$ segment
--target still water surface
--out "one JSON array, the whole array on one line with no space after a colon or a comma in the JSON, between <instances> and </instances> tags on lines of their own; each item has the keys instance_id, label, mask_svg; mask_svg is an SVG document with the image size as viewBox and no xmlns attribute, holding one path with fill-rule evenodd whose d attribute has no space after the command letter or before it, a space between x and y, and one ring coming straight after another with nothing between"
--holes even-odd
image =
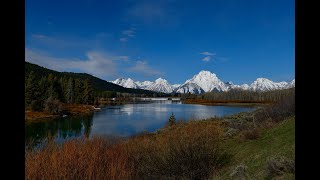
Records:
<instances>
[{"instance_id":1,"label":"still water surface","mask_svg":"<svg viewBox=\"0 0 320 180\"><path fill-rule=\"evenodd\" d=\"M153 132L160 128L164 127L172 113L175 115L176 120L204 119L216 116L219 117L240 112L254 110L253 108L243 107L219 106L210 106L190 104L181 104L181 102L164 101L152 102L154 103L136 104L129 104L117 106L107 106L101 109L101 111L93 113L92 115L77 117L67 117L49 121L28 123L25 124L26 141L32 139L38 142L45 139L50 135L59 139L65 139L82 136L91 137L94 135L103 135L101 136L115 135L123 137L127 137L144 131Z\"/></svg>"}]
</instances>

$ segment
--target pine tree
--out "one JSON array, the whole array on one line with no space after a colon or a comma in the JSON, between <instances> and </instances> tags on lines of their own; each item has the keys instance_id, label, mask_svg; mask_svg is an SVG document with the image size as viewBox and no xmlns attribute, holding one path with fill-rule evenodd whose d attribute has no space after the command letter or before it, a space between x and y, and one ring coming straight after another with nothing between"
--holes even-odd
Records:
<instances>
[{"instance_id":1,"label":"pine tree","mask_svg":"<svg viewBox=\"0 0 320 180\"><path fill-rule=\"evenodd\" d=\"M31 71L28 77L25 88L25 104L27 105L31 104L32 101L37 100L39 99L39 95L40 95L39 91L39 87L38 82L37 82L33 71Z\"/></svg>"},{"instance_id":2,"label":"pine tree","mask_svg":"<svg viewBox=\"0 0 320 180\"><path fill-rule=\"evenodd\" d=\"M51 83L54 79L53 73L52 75L51 72L48 76L48 82Z\"/></svg>"},{"instance_id":3,"label":"pine tree","mask_svg":"<svg viewBox=\"0 0 320 180\"><path fill-rule=\"evenodd\" d=\"M53 79L48 78L49 80L48 96L50 99L50 97L54 99L59 99L59 94L57 90L58 89L57 85L58 87L58 83Z\"/></svg>"},{"instance_id":4,"label":"pine tree","mask_svg":"<svg viewBox=\"0 0 320 180\"><path fill-rule=\"evenodd\" d=\"M66 99L67 103L74 103L74 82L73 78L70 77L68 83L66 90Z\"/></svg>"},{"instance_id":5,"label":"pine tree","mask_svg":"<svg viewBox=\"0 0 320 180\"><path fill-rule=\"evenodd\" d=\"M176 122L174 121L176 120L174 115L172 111L172 114L169 119L169 125L171 126L175 125Z\"/></svg>"},{"instance_id":6,"label":"pine tree","mask_svg":"<svg viewBox=\"0 0 320 180\"><path fill-rule=\"evenodd\" d=\"M39 89L41 102L42 100L43 102L48 98L47 95L48 85L47 78L43 77L42 77L39 82Z\"/></svg>"},{"instance_id":7,"label":"pine tree","mask_svg":"<svg viewBox=\"0 0 320 180\"><path fill-rule=\"evenodd\" d=\"M92 104L93 93L91 84L90 83L88 79L87 78L84 82L83 87L83 103L88 104Z\"/></svg>"},{"instance_id":8,"label":"pine tree","mask_svg":"<svg viewBox=\"0 0 320 180\"><path fill-rule=\"evenodd\" d=\"M75 79L74 90L75 103L79 104L83 103L83 93L82 95L83 91L83 87L82 84L83 84L79 79Z\"/></svg>"}]
</instances>

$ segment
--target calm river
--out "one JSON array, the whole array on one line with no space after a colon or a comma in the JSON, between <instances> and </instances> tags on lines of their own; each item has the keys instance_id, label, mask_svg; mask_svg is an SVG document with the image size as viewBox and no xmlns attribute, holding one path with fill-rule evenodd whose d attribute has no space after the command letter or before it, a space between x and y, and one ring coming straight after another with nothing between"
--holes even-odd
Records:
<instances>
[{"instance_id":1,"label":"calm river","mask_svg":"<svg viewBox=\"0 0 320 180\"><path fill-rule=\"evenodd\" d=\"M59 139L65 139L82 136L91 137L94 135L103 135L101 136L115 135L123 137L127 137L144 131L153 132L162 127L167 123L172 112L177 120L203 119L216 116L219 117L240 112L253 110L255 108L226 106L210 106L190 104L182 104L178 101L153 101L155 102L142 104L130 104L115 106L107 106L89 116L75 117L68 117L42 122L25 123L25 137L26 141L32 139L38 142L45 139L50 135Z\"/></svg>"}]
</instances>

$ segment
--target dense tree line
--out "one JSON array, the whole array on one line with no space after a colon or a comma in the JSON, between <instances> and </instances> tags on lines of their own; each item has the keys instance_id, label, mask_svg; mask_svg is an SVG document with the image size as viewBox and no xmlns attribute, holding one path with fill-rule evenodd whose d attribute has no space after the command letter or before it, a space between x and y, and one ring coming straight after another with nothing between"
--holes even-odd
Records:
<instances>
[{"instance_id":1,"label":"dense tree line","mask_svg":"<svg viewBox=\"0 0 320 180\"><path fill-rule=\"evenodd\" d=\"M88 104L93 104L94 100L93 93L93 89L88 79L83 81L77 78L68 77L64 76L60 77L50 74L47 76L42 76L39 81L39 77L36 77L35 73L32 71L25 76L25 105L30 106L34 110L40 110L44 109L46 105L50 106L52 104L61 102L65 103Z\"/></svg>"},{"instance_id":2,"label":"dense tree line","mask_svg":"<svg viewBox=\"0 0 320 180\"><path fill-rule=\"evenodd\" d=\"M275 102L295 93L295 88L289 88L291 89L276 90L263 92L259 91L256 92L237 89L233 89L229 91L225 92L210 92L199 95L186 94L182 94L181 97L184 98L192 98L208 100L225 101L266 101Z\"/></svg>"},{"instance_id":3,"label":"dense tree line","mask_svg":"<svg viewBox=\"0 0 320 180\"><path fill-rule=\"evenodd\" d=\"M32 70L36 77L41 77L46 76L46 77L50 74L55 77L59 79L65 77L63 78L68 78L72 77L73 79L77 79L81 81L86 81L84 80L88 79L92 86L95 94L102 94L106 92L105 94L116 92L124 93L137 94L149 96L152 96L155 92L147 90L126 88L123 87L109 82L85 73L62 72L60 72L52 70L27 62L25 62L25 74L28 75ZM156 92L157 96L159 96L165 93L157 93Z\"/></svg>"}]
</instances>

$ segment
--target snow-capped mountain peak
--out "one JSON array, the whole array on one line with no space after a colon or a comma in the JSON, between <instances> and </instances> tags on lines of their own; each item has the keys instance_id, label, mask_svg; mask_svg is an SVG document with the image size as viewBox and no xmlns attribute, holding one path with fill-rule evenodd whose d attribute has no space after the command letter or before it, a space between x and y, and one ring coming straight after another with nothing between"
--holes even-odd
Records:
<instances>
[{"instance_id":1,"label":"snow-capped mountain peak","mask_svg":"<svg viewBox=\"0 0 320 180\"><path fill-rule=\"evenodd\" d=\"M216 74L213 73L209 71L205 70L201 70L197 75L204 76L209 76L216 77Z\"/></svg>"},{"instance_id":2,"label":"snow-capped mountain peak","mask_svg":"<svg viewBox=\"0 0 320 180\"><path fill-rule=\"evenodd\" d=\"M193 76L193 78L186 81L185 84L190 83L188 82L194 83L201 87L205 92L210 92L214 90L219 91L226 91L227 89L227 88L224 82L221 81L216 75L216 74L210 72L210 71L203 70L198 73L198 74Z\"/></svg>"},{"instance_id":3,"label":"snow-capped mountain peak","mask_svg":"<svg viewBox=\"0 0 320 180\"><path fill-rule=\"evenodd\" d=\"M119 78L113 81L111 81L112 83L128 88L132 88L137 89L140 87L130 78L125 79L127 78Z\"/></svg>"},{"instance_id":4,"label":"snow-capped mountain peak","mask_svg":"<svg viewBox=\"0 0 320 180\"><path fill-rule=\"evenodd\" d=\"M173 92L173 88L172 85L170 85L167 81L167 80L161 78L157 78L159 79L156 79L154 83L153 82L150 86L149 85L146 89L159 92L169 93Z\"/></svg>"},{"instance_id":5,"label":"snow-capped mountain peak","mask_svg":"<svg viewBox=\"0 0 320 180\"><path fill-rule=\"evenodd\" d=\"M155 82L156 83L167 83L167 80L164 79L160 77L161 78L156 79Z\"/></svg>"},{"instance_id":6,"label":"snow-capped mountain peak","mask_svg":"<svg viewBox=\"0 0 320 180\"><path fill-rule=\"evenodd\" d=\"M284 89L289 84L286 82L274 82L266 78L257 78L250 86L250 90L255 91L267 91L279 89Z\"/></svg>"}]
</instances>

